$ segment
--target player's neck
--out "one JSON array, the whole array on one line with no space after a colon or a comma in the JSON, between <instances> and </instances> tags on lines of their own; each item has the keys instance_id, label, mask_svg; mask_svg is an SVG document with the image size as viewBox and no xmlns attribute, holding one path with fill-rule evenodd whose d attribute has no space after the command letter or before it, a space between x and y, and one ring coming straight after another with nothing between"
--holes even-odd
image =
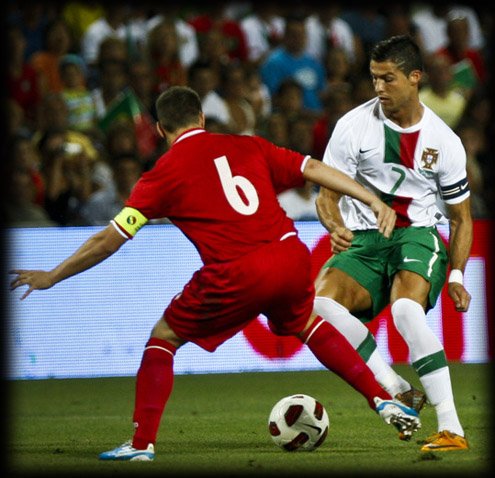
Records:
<instances>
[{"instance_id":1,"label":"player's neck","mask_svg":"<svg viewBox=\"0 0 495 478\"><path fill-rule=\"evenodd\" d=\"M175 131L172 133L167 133L167 140L169 147L173 145L177 138L178 138L183 134L188 131L195 129L202 128L204 128L204 125L198 124L193 124L195 125L190 125L184 128L179 129Z\"/></svg>"},{"instance_id":2,"label":"player's neck","mask_svg":"<svg viewBox=\"0 0 495 478\"><path fill-rule=\"evenodd\" d=\"M418 123L421 119L424 112L424 108L420 101L416 101L409 104L403 105L402 107L395 111L384 112L386 117L396 124L402 128L407 128L413 126Z\"/></svg>"}]
</instances>

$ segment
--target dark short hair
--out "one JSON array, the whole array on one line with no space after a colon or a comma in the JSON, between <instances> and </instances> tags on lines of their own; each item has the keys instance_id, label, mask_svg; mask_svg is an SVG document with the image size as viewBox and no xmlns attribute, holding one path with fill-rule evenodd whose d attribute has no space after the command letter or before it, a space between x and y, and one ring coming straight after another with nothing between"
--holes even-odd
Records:
<instances>
[{"instance_id":1,"label":"dark short hair","mask_svg":"<svg viewBox=\"0 0 495 478\"><path fill-rule=\"evenodd\" d=\"M156 101L156 109L158 120L165 131L169 132L173 132L179 129L198 122L199 116L202 111L201 101L196 91L186 86L175 86L169 88L162 92Z\"/></svg>"},{"instance_id":2,"label":"dark short hair","mask_svg":"<svg viewBox=\"0 0 495 478\"><path fill-rule=\"evenodd\" d=\"M384 62L389 61L395 63L398 69L404 72L408 76L412 71L416 70L423 71L423 59L420 49L410 36L406 35L398 35L379 42L373 48L371 54L371 60L378 62Z\"/></svg>"}]
</instances>

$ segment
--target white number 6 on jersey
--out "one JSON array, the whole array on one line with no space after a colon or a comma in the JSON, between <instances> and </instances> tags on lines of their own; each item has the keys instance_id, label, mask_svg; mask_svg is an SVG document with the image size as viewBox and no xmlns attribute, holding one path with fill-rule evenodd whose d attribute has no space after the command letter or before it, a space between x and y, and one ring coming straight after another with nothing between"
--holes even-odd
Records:
<instances>
[{"instance_id":1,"label":"white number 6 on jersey","mask_svg":"<svg viewBox=\"0 0 495 478\"><path fill-rule=\"evenodd\" d=\"M222 156L214 160L226 198L234 210L244 215L252 215L257 211L259 204L259 200L257 192L253 184L246 178L242 176L233 176L231 169L226 156ZM244 194L247 200L247 204L243 201L237 189L238 187Z\"/></svg>"}]
</instances>

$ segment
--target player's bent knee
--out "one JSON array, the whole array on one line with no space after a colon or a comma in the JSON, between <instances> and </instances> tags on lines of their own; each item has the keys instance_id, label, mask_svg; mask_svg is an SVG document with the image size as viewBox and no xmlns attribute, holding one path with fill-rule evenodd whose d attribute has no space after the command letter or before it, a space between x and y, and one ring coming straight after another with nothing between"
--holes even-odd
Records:
<instances>
[{"instance_id":1,"label":"player's bent knee","mask_svg":"<svg viewBox=\"0 0 495 478\"><path fill-rule=\"evenodd\" d=\"M171 328L166 321L163 316L157 321L152 331L151 337L159 338L168 342L178 348L182 345L187 342L187 341L179 337Z\"/></svg>"},{"instance_id":2,"label":"player's bent knee","mask_svg":"<svg viewBox=\"0 0 495 478\"><path fill-rule=\"evenodd\" d=\"M315 281L316 296L325 297L332 299L340 304L349 310L364 310L371 307L372 302L369 292L353 278L340 269L334 268L323 268L320 272Z\"/></svg>"}]
</instances>

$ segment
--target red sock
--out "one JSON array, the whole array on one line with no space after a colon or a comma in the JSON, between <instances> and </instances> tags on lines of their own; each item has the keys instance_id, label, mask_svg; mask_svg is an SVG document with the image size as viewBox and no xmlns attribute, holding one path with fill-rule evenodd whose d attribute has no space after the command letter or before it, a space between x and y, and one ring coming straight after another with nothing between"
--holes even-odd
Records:
<instances>
[{"instance_id":1,"label":"red sock","mask_svg":"<svg viewBox=\"0 0 495 478\"><path fill-rule=\"evenodd\" d=\"M137 376L135 405L133 422L136 429L133 440L133 447L137 449L145 449L149 443L155 443L158 430L165 405L172 391L174 375L173 370L173 361L176 348L166 341L151 337L147 343L144 351L142 361Z\"/></svg>"},{"instance_id":2,"label":"red sock","mask_svg":"<svg viewBox=\"0 0 495 478\"><path fill-rule=\"evenodd\" d=\"M301 339L307 345L319 361L326 367L338 375L359 392L366 397L371 408L375 410L375 405L373 401L374 397L379 397L383 399L391 399L392 397L379 385L371 371L361 357L345 338L333 325L319 317L317 317L311 326Z\"/></svg>"}]
</instances>

